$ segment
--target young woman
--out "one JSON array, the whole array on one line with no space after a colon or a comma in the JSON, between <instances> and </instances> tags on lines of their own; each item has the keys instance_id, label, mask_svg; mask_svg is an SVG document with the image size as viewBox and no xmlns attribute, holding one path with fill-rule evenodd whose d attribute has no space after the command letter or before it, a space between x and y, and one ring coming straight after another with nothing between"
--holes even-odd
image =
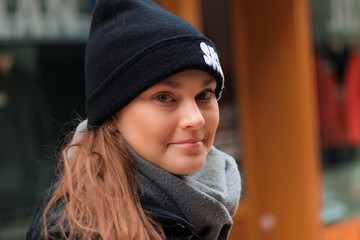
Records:
<instances>
[{"instance_id":1,"label":"young woman","mask_svg":"<svg viewBox=\"0 0 360 240\"><path fill-rule=\"evenodd\" d=\"M62 169L59 178L40 203L27 235L27 239L210 239L227 239L232 225L232 218L237 208L240 195L240 176L234 159L212 146L219 120L218 100L223 89L224 79L220 64L213 43L188 23L164 10L150 0L99 0L95 8L86 53L85 64L87 120L79 125L71 142L64 149L61 157Z\"/></svg>"}]
</instances>

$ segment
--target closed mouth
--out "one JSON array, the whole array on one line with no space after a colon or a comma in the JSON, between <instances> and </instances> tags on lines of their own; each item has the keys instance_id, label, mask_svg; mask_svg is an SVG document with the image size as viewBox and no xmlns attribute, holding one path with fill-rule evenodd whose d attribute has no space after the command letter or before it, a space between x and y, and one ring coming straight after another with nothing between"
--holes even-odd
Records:
<instances>
[{"instance_id":1,"label":"closed mouth","mask_svg":"<svg viewBox=\"0 0 360 240\"><path fill-rule=\"evenodd\" d=\"M203 141L203 138L197 137L198 138L193 138L185 140L174 142L169 144L193 144L198 143Z\"/></svg>"},{"instance_id":2,"label":"closed mouth","mask_svg":"<svg viewBox=\"0 0 360 240\"><path fill-rule=\"evenodd\" d=\"M185 149L189 150L194 149L194 150L199 148L199 147L203 146L203 143L204 139L202 138L191 138L193 139L188 139L171 143L169 145L181 148L181 149Z\"/></svg>"}]
</instances>

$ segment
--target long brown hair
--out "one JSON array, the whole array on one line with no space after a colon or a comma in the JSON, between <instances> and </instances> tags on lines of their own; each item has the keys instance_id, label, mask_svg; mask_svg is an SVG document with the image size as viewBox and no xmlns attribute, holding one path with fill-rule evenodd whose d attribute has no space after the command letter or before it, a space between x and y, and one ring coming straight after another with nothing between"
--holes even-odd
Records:
<instances>
[{"instance_id":1,"label":"long brown hair","mask_svg":"<svg viewBox=\"0 0 360 240\"><path fill-rule=\"evenodd\" d=\"M131 157L127 150L126 144L120 133L109 124L105 123L95 129L84 130L79 138L66 146L62 152L59 185L45 209L43 215L45 237L51 238L50 232L56 229L63 239L136 239L143 240L164 238L161 228L150 216L145 213L140 204L137 184ZM60 201L64 206L61 211L51 211ZM56 222L56 225L50 224Z\"/></svg>"}]
</instances>

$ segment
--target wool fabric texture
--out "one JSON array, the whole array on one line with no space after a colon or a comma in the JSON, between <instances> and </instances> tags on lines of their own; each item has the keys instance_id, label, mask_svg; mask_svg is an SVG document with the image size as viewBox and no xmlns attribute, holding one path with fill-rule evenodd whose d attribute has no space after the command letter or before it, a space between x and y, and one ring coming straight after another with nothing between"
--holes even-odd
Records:
<instances>
[{"instance_id":1,"label":"wool fabric texture","mask_svg":"<svg viewBox=\"0 0 360 240\"><path fill-rule=\"evenodd\" d=\"M163 208L185 219L194 225L194 232L202 239L206 240L223 239L227 239L233 223L232 218L237 209L241 190L241 180L237 165L234 159L227 154L212 147L207 157L205 164L201 170L193 174L187 175L174 175L168 172L146 160L133 151L131 151L138 174L138 178L144 194L146 198L150 199Z\"/></svg>"},{"instance_id":2,"label":"wool fabric texture","mask_svg":"<svg viewBox=\"0 0 360 240\"><path fill-rule=\"evenodd\" d=\"M150 0L99 0L94 10L85 57L86 103L88 122L88 127L101 125L107 119L112 116L140 94L147 89L166 78L182 71L193 69L205 71L215 78L217 82L215 93L218 99L224 86L224 78L214 44L193 26L184 20L166 11Z\"/></svg>"}]
</instances>

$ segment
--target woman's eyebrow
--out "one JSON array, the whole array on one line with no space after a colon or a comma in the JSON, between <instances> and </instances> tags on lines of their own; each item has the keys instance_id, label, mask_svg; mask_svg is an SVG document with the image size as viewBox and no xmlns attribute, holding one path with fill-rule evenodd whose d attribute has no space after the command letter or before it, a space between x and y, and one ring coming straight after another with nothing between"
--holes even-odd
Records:
<instances>
[{"instance_id":1,"label":"woman's eyebrow","mask_svg":"<svg viewBox=\"0 0 360 240\"><path fill-rule=\"evenodd\" d=\"M208 79L204 81L203 87L205 87L209 85L215 81L216 80L212 77L209 77Z\"/></svg>"},{"instance_id":2,"label":"woman's eyebrow","mask_svg":"<svg viewBox=\"0 0 360 240\"><path fill-rule=\"evenodd\" d=\"M181 88L181 82L177 82L168 80L167 80L160 82L159 86L160 85L164 85L175 89ZM210 78L205 79L203 85L201 86L205 87L209 85L215 81L216 80L212 77L208 77Z\"/></svg>"},{"instance_id":3,"label":"woman's eyebrow","mask_svg":"<svg viewBox=\"0 0 360 240\"><path fill-rule=\"evenodd\" d=\"M167 80L160 82L159 86L160 85L164 85L172 88L177 89L181 87L181 83L168 80Z\"/></svg>"}]
</instances>

